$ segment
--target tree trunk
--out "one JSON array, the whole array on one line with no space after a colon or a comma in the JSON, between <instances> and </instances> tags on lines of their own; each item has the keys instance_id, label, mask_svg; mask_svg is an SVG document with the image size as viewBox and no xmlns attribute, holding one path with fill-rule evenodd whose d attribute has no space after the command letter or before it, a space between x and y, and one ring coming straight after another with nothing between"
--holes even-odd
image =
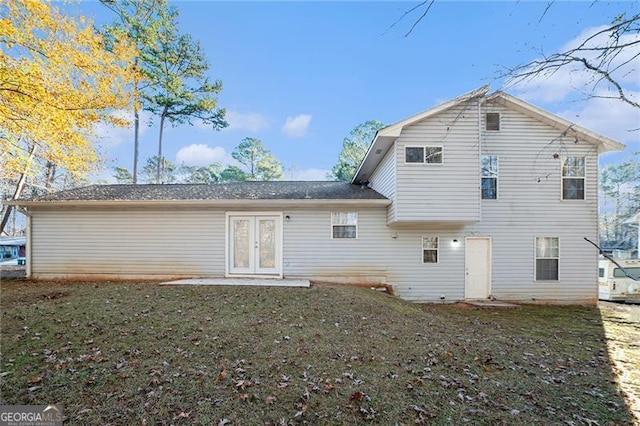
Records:
<instances>
[{"instance_id":1,"label":"tree trunk","mask_svg":"<svg viewBox=\"0 0 640 426\"><path fill-rule=\"evenodd\" d=\"M134 152L133 167L132 182L134 185L137 184L138 167L139 155L139 109L138 102L140 94L139 93L139 82L137 76L134 85ZM138 58L136 57L134 61L134 68L137 73L138 70Z\"/></svg>"},{"instance_id":2,"label":"tree trunk","mask_svg":"<svg viewBox=\"0 0 640 426\"><path fill-rule=\"evenodd\" d=\"M52 188L55 180L55 177L57 169L55 164L51 162L47 162L45 170L45 189L50 192Z\"/></svg>"},{"instance_id":3,"label":"tree trunk","mask_svg":"<svg viewBox=\"0 0 640 426\"><path fill-rule=\"evenodd\" d=\"M23 191L26 181L28 171L31 165L32 160L35 154L36 149L37 145L34 144L29 154L29 159L25 167L24 172L20 176L13 195L12 200L18 199ZM11 214L15 206L8 206L4 214L0 223L0 234L4 231L5 227L9 220Z\"/></svg>"},{"instance_id":4,"label":"tree trunk","mask_svg":"<svg viewBox=\"0 0 640 426\"><path fill-rule=\"evenodd\" d=\"M167 108L166 106L161 115L160 124L158 149L157 162L156 179L156 183L162 183L160 179L161 175L161 172L163 168L164 164L162 153L162 148L163 130L165 117L166 117Z\"/></svg>"},{"instance_id":5,"label":"tree trunk","mask_svg":"<svg viewBox=\"0 0 640 426\"><path fill-rule=\"evenodd\" d=\"M132 184L137 184L138 165L139 155L139 112L137 106L134 106L134 150L133 169Z\"/></svg>"}]
</instances>

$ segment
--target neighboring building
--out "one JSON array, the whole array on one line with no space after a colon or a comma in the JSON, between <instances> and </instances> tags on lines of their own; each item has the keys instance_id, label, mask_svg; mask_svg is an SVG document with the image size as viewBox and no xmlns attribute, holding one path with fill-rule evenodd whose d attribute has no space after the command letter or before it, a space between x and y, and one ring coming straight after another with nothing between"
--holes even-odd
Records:
<instances>
[{"instance_id":1,"label":"neighboring building","mask_svg":"<svg viewBox=\"0 0 640 426\"><path fill-rule=\"evenodd\" d=\"M25 256L26 250L26 237L0 237L0 262L5 261L3 260L13 259Z\"/></svg>"},{"instance_id":2,"label":"neighboring building","mask_svg":"<svg viewBox=\"0 0 640 426\"><path fill-rule=\"evenodd\" d=\"M398 296L415 301L449 301L490 298L531 302L596 303L598 289L598 252L583 238L598 241L597 156L604 151L624 149L624 145L594 133L504 93L487 94L486 87L379 130L352 183L328 182L254 182L214 185L120 185L92 186L14 202L29 213L29 251L27 273L36 278L81 277L114 278L232 276L264 276L278 278L306 278L325 281L390 284Z\"/></svg>"}]
</instances>

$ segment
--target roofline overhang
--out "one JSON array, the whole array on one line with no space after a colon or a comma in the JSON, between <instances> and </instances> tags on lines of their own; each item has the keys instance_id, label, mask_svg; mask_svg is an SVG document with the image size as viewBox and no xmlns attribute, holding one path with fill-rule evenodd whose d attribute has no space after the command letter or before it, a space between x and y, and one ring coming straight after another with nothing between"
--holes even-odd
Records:
<instances>
[{"instance_id":1,"label":"roofline overhang","mask_svg":"<svg viewBox=\"0 0 640 426\"><path fill-rule=\"evenodd\" d=\"M624 150L626 145L592 131L559 116L548 112L536 106L506 93L497 91L486 97L486 102L498 98L507 102L517 110L529 116L533 116L548 125L562 131L572 131L580 138L596 146L599 154L606 152Z\"/></svg>"},{"instance_id":2,"label":"roofline overhang","mask_svg":"<svg viewBox=\"0 0 640 426\"><path fill-rule=\"evenodd\" d=\"M445 111L463 102L473 99L485 96L490 86L486 85L446 102L393 124L377 131L373 141L370 146L363 160L360 164L351 182L353 184L358 184L366 182L379 163L384 157L395 141L400 135L404 127L408 126L417 122ZM370 154L373 152L379 152L376 154Z\"/></svg>"},{"instance_id":3,"label":"roofline overhang","mask_svg":"<svg viewBox=\"0 0 640 426\"><path fill-rule=\"evenodd\" d=\"M234 200L63 200L41 201L18 200L6 201L4 204L29 208L70 207L156 207L160 206L173 207L228 207L248 209L270 207L307 207L343 205L364 206L389 206L393 201L386 199L298 199L284 200L280 199L270 200L248 200L244 199Z\"/></svg>"}]
</instances>

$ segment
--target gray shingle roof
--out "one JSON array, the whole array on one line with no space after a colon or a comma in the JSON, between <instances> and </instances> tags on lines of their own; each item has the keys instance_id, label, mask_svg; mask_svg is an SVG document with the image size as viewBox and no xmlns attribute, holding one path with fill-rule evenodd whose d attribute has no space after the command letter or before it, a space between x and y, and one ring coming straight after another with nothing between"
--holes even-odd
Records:
<instances>
[{"instance_id":1,"label":"gray shingle roof","mask_svg":"<svg viewBox=\"0 0 640 426\"><path fill-rule=\"evenodd\" d=\"M369 188L344 182L312 181L272 181L268 182L244 182L217 184L175 184L157 185L153 184L133 185L124 184L110 185L95 185L67 190L44 195L25 201L36 202L59 201L170 201L189 200L193 201L204 200L386 200L384 196Z\"/></svg>"}]
</instances>

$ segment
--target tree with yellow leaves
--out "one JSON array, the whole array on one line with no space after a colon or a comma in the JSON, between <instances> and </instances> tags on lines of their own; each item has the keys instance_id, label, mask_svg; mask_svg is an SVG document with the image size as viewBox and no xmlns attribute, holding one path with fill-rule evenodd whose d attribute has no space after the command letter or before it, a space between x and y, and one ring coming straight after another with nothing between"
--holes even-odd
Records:
<instances>
[{"instance_id":1,"label":"tree with yellow leaves","mask_svg":"<svg viewBox=\"0 0 640 426\"><path fill-rule=\"evenodd\" d=\"M98 123L120 126L129 124L109 113L114 109L129 108L131 104L131 85L134 75L131 65L135 50L126 40L109 43L95 31L91 23L83 18L75 19L64 15L48 2L37 0L0 0L0 178L19 182L13 198L18 198L26 176L36 171L31 163L52 164L75 175L85 175L98 160L97 151L90 140Z\"/></svg>"}]
</instances>

